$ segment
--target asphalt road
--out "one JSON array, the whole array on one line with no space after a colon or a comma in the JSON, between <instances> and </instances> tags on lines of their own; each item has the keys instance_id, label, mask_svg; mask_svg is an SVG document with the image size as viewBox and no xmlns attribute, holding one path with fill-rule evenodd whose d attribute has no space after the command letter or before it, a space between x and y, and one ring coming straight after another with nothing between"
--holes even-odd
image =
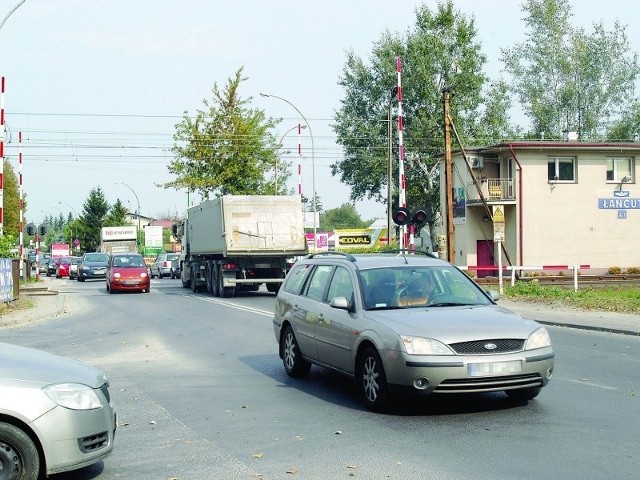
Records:
<instances>
[{"instance_id":1,"label":"asphalt road","mask_svg":"<svg viewBox=\"0 0 640 480\"><path fill-rule=\"evenodd\" d=\"M314 367L308 380L293 380L283 372L272 328L273 296L267 292L230 299L219 299L182 289L178 280L153 280L151 294L107 295L103 282L78 283L52 279L50 283L64 293L54 303L63 312L45 319L36 317L0 328L0 341L27 345L70 356L95 365L107 372L120 417L114 453L101 464L51 479L181 479L341 479L444 479L637 478L640 462L637 447L640 442L637 420L640 416L640 340L638 336L549 325L557 356L555 375L539 397L525 405L512 403L502 394L434 398L427 402L407 402L395 414L373 414L361 406L350 380Z\"/></svg>"}]
</instances>

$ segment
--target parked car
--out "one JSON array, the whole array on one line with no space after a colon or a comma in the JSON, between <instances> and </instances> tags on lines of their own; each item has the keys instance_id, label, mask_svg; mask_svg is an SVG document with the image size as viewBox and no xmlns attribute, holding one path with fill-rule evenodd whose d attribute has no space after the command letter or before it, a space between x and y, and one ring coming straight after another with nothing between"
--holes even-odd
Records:
<instances>
[{"instance_id":1,"label":"parked car","mask_svg":"<svg viewBox=\"0 0 640 480\"><path fill-rule=\"evenodd\" d=\"M297 262L287 276L276 297L274 329L285 371L292 377L307 376L312 364L324 366L353 377L365 403L371 410L386 410L398 399L408 395L472 393L502 391L519 402L535 398L553 375L554 353L548 331L533 320L525 319L495 303L499 295L488 293L454 265L428 255L398 253L359 255L330 252L310 255Z\"/></svg>"},{"instance_id":2,"label":"parked car","mask_svg":"<svg viewBox=\"0 0 640 480\"><path fill-rule=\"evenodd\" d=\"M170 279L175 279L180 278L181 272L180 261L179 256L178 258L171 260L170 275Z\"/></svg>"},{"instance_id":3,"label":"parked car","mask_svg":"<svg viewBox=\"0 0 640 480\"><path fill-rule=\"evenodd\" d=\"M77 279L79 282L83 282L88 279L102 279L106 278L106 271L110 256L109 254L101 252L90 252L84 254L80 263L78 266L78 274Z\"/></svg>"},{"instance_id":4,"label":"parked car","mask_svg":"<svg viewBox=\"0 0 640 480\"><path fill-rule=\"evenodd\" d=\"M119 253L117 254L112 254L107 268L106 283L106 290L110 293L114 293L118 291L136 291L149 293L150 289L150 279L147 267L141 254L133 253Z\"/></svg>"},{"instance_id":5,"label":"parked car","mask_svg":"<svg viewBox=\"0 0 640 480\"><path fill-rule=\"evenodd\" d=\"M72 262L73 257L69 256L64 256L59 258L56 262L56 278L70 277L70 270Z\"/></svg>"},{"instance_id":6,"label":"parked car","mask_svg":"<svg viewBox=\"0 0 640 480\"><path fill-rule=\"evenodd\" d=\"M69 269L69 278L72 280L77 278L78 267L81 262L82 258L83 257L74 256L72 257L71 258L71 263Z\"/></svg>"},{"instance_id":7,"label":"parked car","mask_svg":"<svg viewBox=\"0 0 640 480\"><path fill-rule=\"evenodd\" d=\"M111 400L108 380L102 371L74 360L47 353L43 351L0 342L0 455L0 478L33 480L54 474L74 470L100 461L112 452L116 427L116 410Z\"/></svg>"},{"instance_id":8,"label":"parked car","mask_svg":"<svg viewBox=\"0 0 640 480\"><path fill-rule=\"evenodd\" d=\"M60 257L50 257L47 266L47 271L46 276L50 277L48 276L56 275L57 269L57 263Z\"/></svg>"},{"instance_id":9,"label":"parked car","mask_svg":"<svg viewBox=\"0 0 640 480\"><path fill-rule=\"evenodd\" d=\"M173 253L166 253L158 255L158 256L150 266L150 273L152 278L162 278L166 276L170 276L171 272L171 262L176 259L179 259L179 254Z\"/></svg>"}]
</instances>

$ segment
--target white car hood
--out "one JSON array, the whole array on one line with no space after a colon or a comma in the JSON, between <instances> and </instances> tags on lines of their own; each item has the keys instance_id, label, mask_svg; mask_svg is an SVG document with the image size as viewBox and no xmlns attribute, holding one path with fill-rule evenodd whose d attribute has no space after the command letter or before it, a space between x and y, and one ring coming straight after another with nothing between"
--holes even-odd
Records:
<instances>
[{"instance_id":1,"label":"white car hood","mask_svg":"<svg viewBox=\"0 0 640 480\"><path fill-rule=\"evenodd\" d=\"M103 372L93 367L84 364L75 360L52 354L41 350L4 343L0 342L0 379L25 381L42 384L43 386L56 383L78 383L86 385L92 388L98 388L107 381L106 377Z\"/></svg>"}]
</instances>

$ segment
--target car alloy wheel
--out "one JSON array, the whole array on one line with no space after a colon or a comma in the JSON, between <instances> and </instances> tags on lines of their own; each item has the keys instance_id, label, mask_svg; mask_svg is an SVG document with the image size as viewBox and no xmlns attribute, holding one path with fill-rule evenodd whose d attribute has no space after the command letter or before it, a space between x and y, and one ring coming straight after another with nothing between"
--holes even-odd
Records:
<instances>
[{"instance_id":1,"label":"car alloy wheel","mask_svg":"<svg viewBox=\"0 0 640 480\"><path fill-rule=\"evenodd\" d=\"M362 355L359 371L359 383L364 402L371 409L377 411L384 411L391 405L391 398L382 362L379 355L375 349L371 347L367 347Z\"/></svg>"},{"instance_id":2,"label":"car alloy wheel","mask_svg":"<svg viewBox=\"0 0 640 480\"><path fill-rule=\"evenodd\" d=\"M310 370L311 364L302 357L295 335L291 326L287 326L283 335L282 354L283 363L285 370L289 376L296 377L302 377L307 375Z\"/></svg>"}]
</instances>

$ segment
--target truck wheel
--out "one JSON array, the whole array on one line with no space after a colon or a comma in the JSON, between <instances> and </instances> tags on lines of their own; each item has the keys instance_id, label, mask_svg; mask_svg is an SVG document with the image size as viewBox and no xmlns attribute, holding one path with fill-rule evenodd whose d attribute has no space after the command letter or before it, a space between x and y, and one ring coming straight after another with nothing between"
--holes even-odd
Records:
<instances>
[{"instance_id":1,"label":"truck wheel","mask_svg":"<svg viewBox=\"0 0 640 480\"><path fill-rule=\"evenodd\" d=\"M223 273L222 269L218 269L218 276L217 274L218 282L218 294L220 297L229 298L233 297L235 292L235 287L224 287Z\"/></svg>"},{"instance_id":2,"label":"truck wheel","mask_svg":"<svg viewBox=\"0 0 640 480\"><path fill-rule=\"evenodd\" d=\"M181 283L183 288L189 288L190 286L190 282L186 280L185 279L185 272L184 267L181 271L180 277Z\"/></svg>"},{"instance_id":3,"label":"truck wheel","mask_svg":"<svg viewBox=\"0 0 640 480\"><path fill-rule=\"evenodd\" d=\"M195 273L195 270L192 266L191 271L191 288L192 292L197 293L198 291L197 281Z\"/></svg>"},{"instance_id":4,"label":"truck wheel","mask_svg":"<svg viewBox=\"0 0 640 480\"><path fill-rule=\"evenodd\" d=\"M0 473L4 470L9 477L2 476L2 478L17 478L27 480L37 480L40 476L41 467L39 454L35 445L28 435L13 425L5 423L0 423L0 466L2 466Z\"/></svg>"},{"instance_id":5,"label":"truck wheel","mask_svg":"<svg viewBox=\"0 0 640 480\"><path fill-rule=\"evenodd\" d=\"M211 282L212 280L212 295L216 297L220 296L219 284L218 275L218 266L214 261L212 264L211 274L212 276Z\"/></svg>"},{"instance_id":6,"label":"truck wheel","mask_svg":"<svg viewBox=\"0 0 640 480\"><path fill-rule=\"evenodd\" d=\"M213 273L212 262L208 261L206 264L205 274L206 278L206 289L208 293L212 293L213 291L213 284L214 280L213 277Z\"/></svg>"}]
</instances>

